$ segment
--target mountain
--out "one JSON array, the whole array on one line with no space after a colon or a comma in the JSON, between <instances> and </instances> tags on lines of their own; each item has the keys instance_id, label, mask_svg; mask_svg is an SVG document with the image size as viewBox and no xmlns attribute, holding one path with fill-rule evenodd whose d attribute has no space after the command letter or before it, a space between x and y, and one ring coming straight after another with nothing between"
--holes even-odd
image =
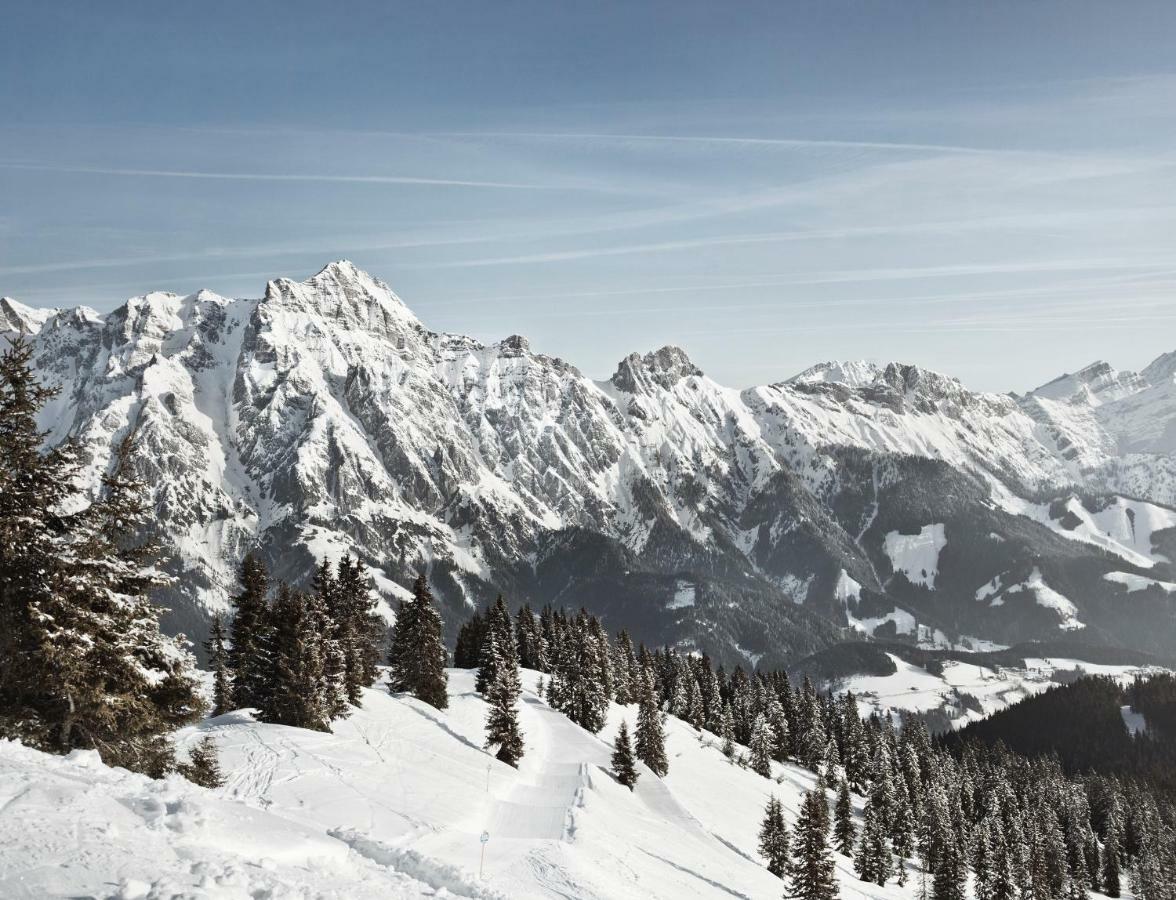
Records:
<instances>
[{"instance_id":1,"label":"mountain","mask_svg":"<svg viewBox=\"0 0 1176 900\"><path fill-rule=\"evenodd\" d=\"M781 666L856 634L941 645L1003 644L1081 634L1085 642L1176 654L1176 385L1173 354L1130 376L1095 366L1020 397L972 392L949 376L906 364L825 363L783 382L739 390L720 386L675 346L624 358L608 381L594 381L563 360L537 352L519 335L488 345L464 336L431 332L385 284L341 260L303 282L276 278L259 299L228 299L212 293L143 295L102 317L90 310L36 311L5 300L1 328L31 335L39 374L62 390L42 417L51 442L74 438L85 452L92 485L122 438L133 437L133 466L150 486L175 583L166 595L167 627L198 636L234 587L236 563L248 549L262 553L280 578L304 582L318 559L353 551L368 561L384 599L400 598L418 569L426 569L442 602L449 636L471 609L501 591L513 601L588 607L641 640L706 650L727 664Z\"/></svg>"}]
</instances>

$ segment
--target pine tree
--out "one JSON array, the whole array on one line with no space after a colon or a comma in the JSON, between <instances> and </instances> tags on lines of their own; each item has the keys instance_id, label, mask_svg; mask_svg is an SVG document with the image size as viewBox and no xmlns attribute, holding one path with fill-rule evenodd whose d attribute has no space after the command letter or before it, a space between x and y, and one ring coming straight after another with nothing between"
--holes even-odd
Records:
<instances>
[{"instance_id":1,"label":"pine tree","mask_svg":"<svg viewBox=\"0 0 1176 900\"><path fill-rule=\"evenodd\" d=\"M750 765L753 771L765 778L771 778L772 737L766 720L762 714L756 717L752 730L751 742L749 747L750 755Z\"/></svg>"},{"instance_id":2,"label":"pine tree","mask_svg":"<svg viewBox=\"0 0 1176 900\"><path fill-rule=\"evenodd\" d=\"M734 731L733 718L729 702L724 702L723 707L721 721L722 753L729 759L733 759L736 753L734 739Z\"/></svg>"},{"instance_id":3,"label":"pine tree","mask_svg":"<svg viewBox=\"0 0 1176 900\"><path fill-rule=\"evenodd\" d=\"M881 811L875 800L872 796L866 804L860 841L855 859L855 870L861 879L881 886L885 884L892 872L892 859Z\"/></svg>"},{"instance_id":4,"label":"pine tree","mask_svg":"<svg viewBox=\"0 0 1176 900\"><path fill-rule=\"evenodd\" d=\"M767 861L768 871L779 878L783 878L787 870L789 859L790 842L781 802L773 795L769 799L759 833L759 852Z\"/></svg>"},{"instance_id":5,"label":"pine tree","mask_svg":"<svg viewBox=\"0 0 1176 900\"><path fill-rule=\"evenodd\" d=\"M312 602L307 596L283 583L270 610L269 645L270 672L265 687L260 710L262 721L320 731L329 731L329 708L334 698L324 692L324 674L321 635Z\"/></svg>"},{"instance_id":6,"label":"pine tree","mask_svg":"<svg viewBox=\"0 0 1176 900\"><path fill-rule=\"evenodd\" d=\"M347 672L347 653L352 644L351 621L347 615L333 569L328 560L324 559L316 570L312 593L306 598L310 626L318 642L322 665L321 683L319 690L327 721L346 715L348 711Z\"/></svg>"},{"instance_id":7,"label":"pine tree","mask_svg":"<svg viewBox=\"0 0 1176 900\"><path fill-rule=\"evenodd\" d=\"M496 679L498 668L502 663L502 659L507 647L511 647L511 654L515 654L515 637L511 618L500 593L487 613L486 633L483 637L478 670L475 682L475 689L478 693L485 694Z\"/></svg>"},{"instance_id":8,"label":"pine tree","mask_svg":"<svg viewBox=\"0 0 1176 900\"><path fill-rule=\"evenodd\" d=\"M373 597L367 568L362 559L357 558L352 562L345 556L339 560L336 578L343 615L348 623L349 640L346 649L346 689L348 700L352 705L359 706L362 698L362 689L372 686L376 681L387 629L384 619L378 614L376 601Z\"/></svg>"},{"instance_id":9,"label":"pine tree","mask_svg":"<svg viewBox=\"0 0 1176 900\"><path fill-rule=\"evenodd\" d=\"M224 784L224 778L220 768L215 743L210 735L205 735L189 753L189 762L178 765L179 773L193 783L206 788L218 788Z\"/></svg>"},{"instance_id":10,"label":"pine tree","mask_svg":"<svg viewBox=\"0 0 1176 900\"><path fill-rule=\"evenodd\" d=\"M598 733L604 725L609 702L604 683L601 663L602 657L607 658L607 649L600 646L599 637L591 626L586 613L582 610L557 641L552 677L548 690L548 700L551 706L561 711L574 722L592 733Z\"/></svg>"},{"instance_id":11,"label":"pine tree","mask_svg":"<svg viewBox=\"0 0 1176 900\"><path fill-rule=\"evenodd\" d=\"M242 590L230 600L233 610L231 630L231 646L228 652L228 667L231 674L234 702L239 707L261 708L265 701L264 695L271 664L267 656L270 637L268 607L269 578L264 564L254 554L247 554L241 562L239 578Z\"/></svg>"},{"instance_id":12,"label":"pine tree","mask_svg":"<svg viewBox=\"0 0 1176 900\"><path fill-rule=\"evenodd\" d=\"M852 857L854 852L856 829L852 816L852 805L848 781L843 777L839 783L838 796L834 811L833 835L836 848L843 856Z\"/></svg>"},{"instance_id":13,"label":"pine tree","mask_svg":"<svg viewBox=\"0 0 1176 900\"><path fill-rule=\"evenodd\" d=\"M213 676L213 706L210 715L219 716L233 708L232 687L229 675L225 631L220 614L214 614L209 637L204 646L209 658L209 663Z\"/></svg>"},{"instance_id":14,"label":"pine tree","mask_svg":"<svg viewBox=\"0 0 1176 900\"><path fill-rule=\"evenodd\" d=\"M407 692L438 709L447 709L447 678L445 670L446 655L441 635L441 619L433 604L433 599L424 575L419 574L414 584L412 600L401 602L392 635L389 663L389 688L395 692Z\"/></svg>"},{"instance_id":15,"label":"pine tree","mask_svg":"<svg viewBox=\"0 0 1176 900\"><path fill-rule=\"evenodd\" d=\"M1107 897L1116 898L1121 895L1120 853L1119 822L1116 808L1108 818L1103 847L1102 858L1101 885L1102 891Z\"/></svg>"},{"instance_id":16,"label":"pine tree","mask_svg":"<svg viewBox=\"0 0 1176 900\"><path fill-rule=\"evenodd\" d=\"M640 700L637 720L636 739L636 748L637 756L657 777L664 777L668 772L668 762L665 751L664 735L660 711L655 704L653 692L647 683Z\"/></svg>"},{"instance_id":17,"label":"pine tree","mask_svg":"<svg viewBox=\"0 0 1176 900\"><path fill-rule=\"evenodd\" d=\"M635 760L626 722L622 719L614 744L614 750L611 760L612 771L618 782L632 790L638 779L638 774L635 764Z\"/></svg>"},{"instance_id":18,"label":"pine tree","mask_svg":"<svg viewBox=\"0 0 1176 900\"><path fill-rule=\"evenodd\" d=\"M827 845L827 805L824 795L815 790L806 793L794 830L790 858L787 868L789 896L798 900L833 900L839 895L834 872L834 863Z\"/></svg>"},{"instance_id":19,"label":"pine tree","mask_svg":"<svg viewBox=\"0 0 1176 900\"><path fill-rule=\"evenodd\" d=\"M497 623L493 623L483 647L483 659L492 658L494 662L492 681L485 692L489 708L487 723L487 747L498 746L497 759L516 768L524 752L524 744L519 726L517 703L522 690L514 634L509 616L499 597L503 620L501 629Z\"/></svg>"},{"instance_id":20,"label":"pine tree","mask_svg":"<svg viewBox=\"0 0 1176 900\"><path fill-rule=\"evenodd\" d=\"M148 592L160 583L153 567L159 548L142 537L151 522L143 486L128 469L133 433L115 448L112 465L95 500L77 496L77 455L70 444L43 452L35 414L54 393L40 384L30 371L31 347L18 337L0 357L0 733L47 751L65 753L75 748L96 749L106 762L160 777L174 766L174 752L167 735L175 727L195 720L204 712L193 673L193 661L182 640L165 637L158 628L159 610L148 600Z\"/></svg>"}]
</instances>

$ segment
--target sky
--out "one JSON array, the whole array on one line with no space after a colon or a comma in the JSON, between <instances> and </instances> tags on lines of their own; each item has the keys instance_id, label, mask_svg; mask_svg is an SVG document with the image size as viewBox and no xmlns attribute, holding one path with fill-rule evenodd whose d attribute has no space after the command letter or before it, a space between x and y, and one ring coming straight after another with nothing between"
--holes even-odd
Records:
<instances>
[{"instance_id":1,"label":"sky","mask_svg":"<svg viewBox=\"0 0 1176 900\"><path fill-rule=\"evenodd\" d=\"M152 289L258 297L272 277L306 278L334 258L348 258L388 283L430 328L492 341L516 333L595 378L607 378L625 354L677 343L708 375L736 388L781 380L828 359L901 360L947 372L980 390L1024 390L1098 359L1133 370L1176 346L1176 8L1171 2L828 0L817 2L359 2L0 2L0 293L36 306L88 305L103 312Z\"/></svg>"}]
</instances>

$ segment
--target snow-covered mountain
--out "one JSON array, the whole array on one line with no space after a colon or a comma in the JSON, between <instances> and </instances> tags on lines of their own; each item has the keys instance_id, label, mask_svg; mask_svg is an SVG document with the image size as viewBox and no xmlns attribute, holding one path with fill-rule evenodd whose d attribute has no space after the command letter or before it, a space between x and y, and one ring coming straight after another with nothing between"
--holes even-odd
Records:
<instances>
[{"instance_id":1,"label":"snow-covered mountain","mask_svg":"<svg viewBox=\"0 0 1176 900\"><path fill-rule=\"evenodd\" d=\"M905 635L942 646L968 639L1002 643L1059 635L1176 654L1176 510L1176 354L1164 356L1134 376L1097 364L1021 397L970 392L955 379L908 364L826 363L781 383L738 390L713 382L676 346L624 358L609 381L595 381L515 335L493 344L430 331L385 284L341 260L304 282L274 279L260 300L160 293L138 296L104 317L86 309L40 311L2 300L0 329L32 335L40 375L63 390L42 418L53 442L73 436L87 449L93 482L122 436L134 435L134 464L152 487L161 531L173 551L169 625L197 635L233 587L235 562L250 548L263 552L281 578L304 580L318 559L350 551L363 556L389 600L424 567L443 600L450 632L470 607L502 591L514 601L587 606L641 639L704 648L724 661L780 665L852 634Z\"/></svg>"}]
</instances>

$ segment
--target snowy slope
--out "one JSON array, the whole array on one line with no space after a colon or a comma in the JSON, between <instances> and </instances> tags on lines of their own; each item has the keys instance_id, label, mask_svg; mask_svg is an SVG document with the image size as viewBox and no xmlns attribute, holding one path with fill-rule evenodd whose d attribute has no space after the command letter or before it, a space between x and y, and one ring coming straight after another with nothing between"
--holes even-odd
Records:
<instances>
[{"instance_id":1,"label":"snowy slope","mask_svg":"<svg viewBox=\"0 0 1176 900\"><path fill-rule=\"evenodd\" d=\"M88 456L91 486L123 437L134 437L133 466L150 486L176 584L164 597L167 627L201 637L211 612L224 608L242 554L258 550L281 578L302 582L321 558L352 551L365 558L385 599L394 600L419 569L426 569L444 608L450 637L471 606L503 592L515 602L585 604L648 642L702 648L729 664L754 657L778 666L819 649L862 621L895 622L907 630L1012 642L1060 630L1067 620L1014 618L997 606L977 621L975 590L1026 560L1041 557L1051 586L1059 568L1098 567L1062 591L1094 633L1132 646L1139 641L1099 608L1123 591L1102 575L1119 570L1170 581L1176 470L1168 429L1176 412L1176 363L1165 356L1133 377L1094 366L1023 398L970 392L954 378L905 364L823 363L785 382L739 390L717 384L675 346L624 358L610 380L596 381L514 336L487 345L461 335L432 333L384 283L341 260L304 281L271 280L260 299L155 293L133 298L103 317L90 310L38 311L4 300L0 332L33 334L38 372L62 392L41 416L52 442L74 437ZM854 615L836 589L841 577L902 606ZM1153 651L1176 652L1172 609L1146 608L1160 627L1143 630ZM963 561L960 554L992 536L1006 543L1004 556ZM921 534L938 527L917 561L888 537ZM1123 495L1093 505L1072 498L1104 488ZM694 585L693 604L677 600L683 582Z\"/></svg>"},{"instance_id":2,"label":"snowy slope","mask_svg":"<svg viewBox=\"0 0 1176 900\"><path fill-rule=\"evenodd\" d=\"M528 751L516 772L480 749L486 706L472 691L472 672L450 671L450 710L441 711L377 689L364 692L364 707L327 734L255 723L245 712L220 716L182 734L185 743L211 733L230 779L223 788L208 792L172 778L159 783L102 766L91 753L55 758L8 743L0 744L0 893L13 898L89 896L127 898L366 897L572 898L594 900L778 897L784 888L756 855L756 834L768 796L778 796L790 824L815 776L795 766L774 764L772 781L728 762L715 738L670 717L666 728L670 774L661 781L643 768L635 793L617 784L607 770L611 739L622 718L633 724L636 708L613 706L601 736L590 736L533 694L537 673L526 673L521 720ZM917 896L917 878L904 887L866 885L856 879L849 858L836 856L840 895L847 900L904 900ZM480 879L482 831L490 833Z\"/></svg>"}]
</instances>

